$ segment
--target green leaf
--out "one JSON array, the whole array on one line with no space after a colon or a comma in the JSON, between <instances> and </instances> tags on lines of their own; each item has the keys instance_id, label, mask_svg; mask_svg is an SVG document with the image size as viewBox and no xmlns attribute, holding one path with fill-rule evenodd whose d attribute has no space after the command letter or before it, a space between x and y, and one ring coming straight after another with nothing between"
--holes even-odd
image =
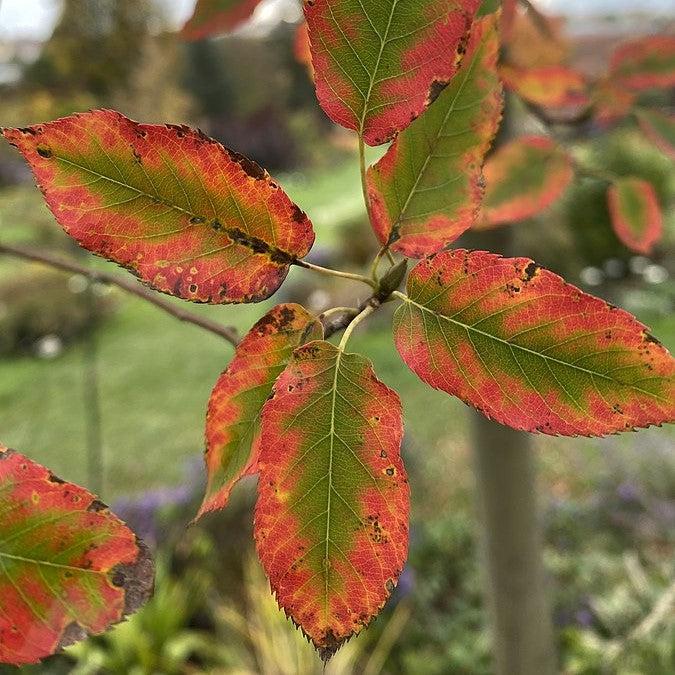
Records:
<instances>
[{"instance_id":1,"label":"green leaf","mask_svg":"<svg viewBox=\"0 0 675 675\"><path fill-rule=\"evenodd\" d=\"M456 69L457 52L478 8L479 0L304 0L304 11L308 24L318 99L326 114L336 123L358 132L369 145L378 145L386 142L423 112L438 92L452 77Z\"/></svg>"},{"instance_id":2,"label":"green leaf","mask_svg":"<svg viewBox=\"0 0 675 675\"><path fill-rule=\"evenodd\" d=\"M484 170L486 185L482 217L476 224L476 229L483 229L527 219L543 211L557 201L563 194L574 177L574 172L571 159L567 153L551 139L541 136L525 136L503 145L487 161Z\"/></svg>"},{"instance_id":3,"label":"green leaf","mask_svg":"<svg viewBox=\"0 0 675 675\"><path fill-rule=\"evenodd\" d=\"M399 135L382 159L368 171L367 180L371 214L374 228L381 243L390 243L394 249L412 257L420 257L438 250L458 237L475 222L483 191L481 170L484 157L498 128L502 106L501 87L497 76L498 38L498 15L492 15L475 21L464 59L456 76L424 114Z\"/></svg>"},{"instance_id":4,"label":"green leaf","mask_svg":"<svg viewBox=\"0 0 675 675\"><path fill-rule=\"evenodd\" d=\"M308 341L323 338L322 324L298 304L283 304L275 307L258 321L238 345L233 359L216 383L209 401L206 424L206 460L208 479L205 498L198 515L225 507L232 489L243 476L258 473L259 437L258 438L260 413L271 392L273 383L288 363L294 349Z\"/></svg>"},{"instance_id":5,"label":"green leaf","mask_svg":"<svg viewBox=\"0 0 675 675\"><path fill-rule=\"evenodd\" d=\"M139 124L114 111L98 110L23 129L3 129L3 135L22 152L32 169L50 209L63 228L86 249L121 264L157 290L196 302L222 303L255 302L269 297L282 284L290 265L309 251L314 238L311 222L259 166L200 133L185 126Z\"/></svg>"},{"instance_id":6,"label":"green leaf","mask_svg":"<svg viewBox=\"0 0 675 675\"><path fill-rule=\"evenodd\" d=\"M672 160L675 160L675 117L666 115L654 110L641 109L636 112L637 119L641 128L645 134L652 142L657 147L668 157Z\"/></svg>"},{"instance_id":7,"label":"green leaf","mask_svg":"<svg viewBox=\"0 0 675 675\"><path fill-rule=\"evenodd\" d=\"M498 422L522 430L557 435L598 436L675 420L675 362L665 348L631 315L583 292L526 258L507 258L481 251L452 250L423 260L414 268L408 279L408 297L394 315L395 342L404 361L425 383L456 396Z\"/></svg>"},{"instance_id":8,"label":"green leaf","mask_svg":"<svg viewBox=\"0 0 675 675\"><path fill-rule=\"evenodd\" d=\"M262 414L260 472L255 519L255 535L258 551L279 604L328 660L346 639L362 630L380 610L393 590L406 559L408 542L409 487L401 458L402 414L398 395L376 379L369 360L354 354L347 354L327 342L316 341L299 348L277 382Z\"/></svg>"},{"instance_id":9,"label":"green leaf","mask_svg":"<svg viewBox=\"0 0 675 675\"><path fill-rule=\"evenodd\" d=\"M613 227L618 237L627 247L636 252L646 255L652 251L654 244L660 240L663 232L663 220L655 189L651 184L644 180L632 177L619 179L609 187L607 195L609 210Z\"/></svg>"},{"instance_id":10,"label":"green leaf","mask_svg":"<svg viewBox=\"0 0 675 675\"><path fill-rule=\"evenodd\" d=\"M89 634L98 634L136 610L150 598L154 575L152 561L145 547L125 525L91 494L81 487L63 481L29 459L0 445L0 599L0 663L19 665L34 663Z\"/></svg>"}]
</instances>

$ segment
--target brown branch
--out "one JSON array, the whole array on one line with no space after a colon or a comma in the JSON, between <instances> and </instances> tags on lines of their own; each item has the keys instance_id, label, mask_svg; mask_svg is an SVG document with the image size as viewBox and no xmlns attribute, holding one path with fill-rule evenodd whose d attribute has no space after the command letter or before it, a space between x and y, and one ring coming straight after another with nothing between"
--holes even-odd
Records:
<instances>
[{"instance_id":1,"label":"brown branch","mask_svg":"<svg viewBox=\"0 0 675 675\"><path fill-rule=\"evenodd\" d=\"M238 345L239 339L236 329L219 323L191 312L169 301L156 292L143 286L139 282L117 275L91 269L49 253L7 244L0 243L0 255L3 254L44 264L56 269L82 275L93 281L117 287L156 306L180 321L192 324L224 339L234 346Z\"/></svg>"}]
</instances>

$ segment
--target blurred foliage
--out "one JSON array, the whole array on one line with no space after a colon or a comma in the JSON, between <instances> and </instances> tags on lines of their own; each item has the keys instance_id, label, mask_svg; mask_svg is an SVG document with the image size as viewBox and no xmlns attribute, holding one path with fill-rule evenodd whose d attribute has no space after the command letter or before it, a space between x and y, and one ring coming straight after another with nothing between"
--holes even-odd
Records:
<instances>
[{"instance_id":1,"label":"blurred foliage","mask_svg":"<svg viewBox=\"0 0 675 675\"><path fill-rule=\"evenodd\" d=\"M631 129L621 128L600 136L581 148L581 153L590 165L597 168L600 173L605 172L622 176L635 176L643 179L654 185L665 219L665 230L664 241L657 247L662 250L672 243L675 233L675 216L671 207L675 200L675 177L671 161L656 149L638 132ZM573 234L577 264L598 265L609 258L627 259L631 254L618 239L612 228L606 200L607 183L604 179L586 176L580 179L566 194L563 207L565 223Z\"/></svg>"},{"instance_id":2,"label":"blurred foliage","mask_svg":"<svg viewBox=\"0 0 675 675\"><path fill-rule=\"evenodd\" d=\"M40 352L41 340L47 339L45 357L60 352L61 344L70 342L95 329L105 317L109 315L114 306L112 298L104 287L96 286L96 293L89 298L89 284L85 278L75 275L68 275L41 267L29 268L22 266L14 273L0 278L0 356L18 352Z\"/></svg>"},{"instance_id":3,"label":"blurred foliage","mask_svg":"<svg viewBox=\"0 0 675 675\"><path fill-rule=\"evenodd\" d=\"M138 54L148 33L151 3L128 0L65 0L60 20L52 35L43 48L41 55L25 72L26 84L63 95L72 92L86 91L97 97L104 97L112 92L128 86L134 69L138 67Z\"/></svg>"}]
</instances>

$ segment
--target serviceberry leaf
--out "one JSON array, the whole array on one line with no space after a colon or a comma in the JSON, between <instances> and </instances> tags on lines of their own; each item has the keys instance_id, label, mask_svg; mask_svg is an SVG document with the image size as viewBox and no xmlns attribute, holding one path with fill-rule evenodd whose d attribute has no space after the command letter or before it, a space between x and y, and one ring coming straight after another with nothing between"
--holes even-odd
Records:
<instances>
[{"instance_id":1,"label":"serviceberry leaf","mask_svg":"<svg viewBox=\"0 0 675 675\"><path fill-rule=\"evenodd\" d=\"M260 166L197 131L185 126L139 124L112 110L97 110L22 129L3 129L3 135L24 154L49 206L60 225L85 248L122 265L156 290L196 302L221 303L256 302L271 296L285 279L290 265L308 253L315 237L310 221Z\"/></svg>"},{"instance_id":2,"label":"serviceberry leaf","mask_svg":"<svg viewBox=\"0 0 675 675\"><path fill-rule=\"evenodd\" d=\"M396 311L394 321L395 343L404 361L424 382L458 397L496 421L520 430L570 436L599 436L663 423L675 419L675 361L664 347L631 315L583 292L526 258L504 258L490 252L459 250L443 252L419 262L408 277L408 297Z\"/></svg>"},{"instance_id":3,"label":"serviceberry leaf","mask_svg":"<svg viewBox=\"0 0 675 675\"><path fill-rule=\"evenodd\" d=\"M57 478L47 469L16 452L0 445L0 597L0 663L23 665L34 663L91 634L99 634L142 606L151 596L154 578L153 563L146 548L127 527L87 490Z\"/></svg>"}]
</instances>

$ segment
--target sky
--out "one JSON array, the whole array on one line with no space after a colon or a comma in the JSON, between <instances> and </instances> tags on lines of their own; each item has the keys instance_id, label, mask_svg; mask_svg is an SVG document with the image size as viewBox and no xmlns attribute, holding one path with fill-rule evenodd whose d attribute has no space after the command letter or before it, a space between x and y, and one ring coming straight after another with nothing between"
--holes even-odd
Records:
<instances>
[{"instance_id":1,"label":"sky","mask_svg":"<svg viewBox=\"0 0 675 675\"><path fill-rule=\"evenodd\" d=\"M0 0L0 38L29 38L41 40L45 39L50 35L58 15L60 3L58 0ZM540 0L536 3L543 9L558 13L582 15L592 13L600 14L615 11L643 10L648 6L651 11L674 13L673 0ZM172 23L178 26L190 15L195 0L155 0L164 7ZM267 4L273 5L281 0L267 0Z\"/></svg>"}]
</instances>

